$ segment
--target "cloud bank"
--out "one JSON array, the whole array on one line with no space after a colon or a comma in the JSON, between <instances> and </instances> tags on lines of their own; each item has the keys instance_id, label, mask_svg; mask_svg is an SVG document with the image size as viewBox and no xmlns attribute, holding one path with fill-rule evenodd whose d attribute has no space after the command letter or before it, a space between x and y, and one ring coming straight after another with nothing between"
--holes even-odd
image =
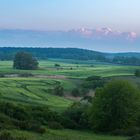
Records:
<instances>
[{"instance_id":1,"label":"cloud bank","mask_svg":"<svg viewBox=\"0 0 140 140\"><path fill-rule=\"evenodd\" d=\"M84 28L76 29L65 31L43 31L23 30L0 30L0 47L62 47L81 48L90 49L92 50L108 52L131 52L131 51L135 52L140 51L140 36L138 35L134 32L133 31L127 32L116 31L110 28L106 27L104 28L90 29Z\"/></svg>"}]
</instances>

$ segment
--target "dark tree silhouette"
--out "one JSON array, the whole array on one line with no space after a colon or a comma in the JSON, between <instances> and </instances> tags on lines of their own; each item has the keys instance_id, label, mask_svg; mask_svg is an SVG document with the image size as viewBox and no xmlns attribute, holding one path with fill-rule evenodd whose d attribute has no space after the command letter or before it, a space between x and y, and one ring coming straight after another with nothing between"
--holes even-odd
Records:
<instances>
[{"instance_id":1,"label":"dark tree silhouette","mask_svg":"<svg viewBox=\"0 0 140 140\"><path fill-rule=\"evenodd\" d=\"M36 59L34 58L33 57L31 53L23 52L19 52L15 55L13 67L16 69L29 70L33 70L38 68L38 63Z\"/></svg>"}]
</instances>

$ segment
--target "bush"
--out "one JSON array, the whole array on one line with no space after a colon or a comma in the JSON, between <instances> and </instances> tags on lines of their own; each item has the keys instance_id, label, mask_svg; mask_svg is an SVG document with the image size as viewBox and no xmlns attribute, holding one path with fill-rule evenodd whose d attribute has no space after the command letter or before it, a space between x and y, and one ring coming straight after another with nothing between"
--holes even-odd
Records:
<instances>
[{"instance_id":1,"label":"bush","mask_svg":"<svg viewBox=\"0 0 140 140\"><path fill-rule=\"evenodd\" d=\"M23 73L18 75L21 77L33 77L33 74L29 73Z\"/></svg>"},{"instance_id":2,"label":"bush","mask_svg":"<svg viewBox=\"0 0 140 140\"><path fill-rule=\"evenodd\" d=\"M140 134L138 134L128 139L129 140L140 140Z\"/></svg>"},{"instance_id":3,"label":"bush","mask_svg":"<svg viewBox=\"0 0 140 140\"><path fill-rule=\"evenodd\" d=\"M81 95L79 89L78 88L74 88L71 93L71 95L75 97L79 97Z\"/></svg>"},{"instance_id":4,"label":"bush","mask_svg":"<svg viewBox=\"0 0 140 140\"><path fill-rule=\"evenodd\" d=\"M56 122L49 122L48 125L49 128L52 129L63 129L63 127L60 123Z\"/></svg>"},{"instance_id":5,"label":"bush","mask_svg":"<svg viewBox=\"0 0 140 140\"><path fill-rule=\"evenodd\" d=\"M127 129L123 130L125 129L120 129L114 130L111 134L115 135L124 136L133 136L137 134L140 134L140 128L136 127L132 127L134 128Z\"/></svg>"},{"instance_id":6,"label":"bush","mask_svg":"<svg viewBox=\"0 0 140 140\"><path fill-rule=\"evenodd\" d=\"M91 76L87 78L86 77L86 81L91 81L95 80L99 80L103 79L99 76Z\"/></svg>"},{"instance_id":7,"label":"bush","mask_svg":"<svg viewBox=\"0 0 140 140\"><path fill-rule=\"evenodd\" d=\"M59 85L55 87L54 90L54 94L58 96L63 96L64 94L64 88L60 85Z\"/></svg>"},{"instance_id":8,"label":"bush","mask_svg":"<svg viewBox=\"0 0 140 140\"><path fill-rule=\"evenodd\" d=\"M83 88L91 89L95 89L99 87L103 87L104 85L107 81L106 79L99 76L91 76L87 78L86 78L82 85Z\"/></svg>"},{"instance_id":9,"label":"bush","mask_svg":"<svg viewBox=\"0 0 140 140\"><path fill-rule=\"evenodd\" d=\"M135 76L138 77L140 77L140 69L137 69L135 72Z\"/></svg>"},{"instance_id":10,"label":"bush","mask_svg":"<svg viewBox=\"0 0 140 140\"><path fill-rule=\"evenodd\" d=\"M12 134L10 132L6 131L2 131L0 134L0 140L28 140L26 138L22 137L16 137L12 136Z\"/></svg>"},{"instance_id":11,"label":"bush","mask_svg":"<svg viewBox=\"0 0 140 140\"><path fill-rule=\"evenodd\" d=\"M34 132L36 132L42 134L46 132L46 131L45 127L42 126L38 124L31 124L30 128L28 129Z\"/></svg>"},{"instance_id":12,"label":"bush","mask_svg":"<svg viewBox=\"0 0 140 140\"><path fill-rule=\"evenodd\" d=\"M19 129L24 130L33 131L34 132L41 133L42 134L46 132L46 130L43 126L42 127L40 123L39 125L39 123L35 121L32 121L28 120L30 121L14 121L15 126Z\"/></svg>"},{"instance_id":13,"label":"bush","mask_svg":"<svg viewBox=\"0 0 140 140\"><path fill-rule=\"evenodd\" d=\"M1 132L0 136L0 140L13 140L13 138L9 132L4 131L2 132Z\"/></svg>"},{"instance_id":14,"label":"bush","mask_svg":"<svg viewBox=\"0 0 140 140\"><path fill-rule=\"evenodd\" d=\"M119 129L130 129L136 126L138 122L138 120L140 109L140 95L139 90L128 82L126 81L113 81L103 87L97 90L93 99L93 101L92 106L90 110L89 117L91 124L92 128L96 131L103 132L108 132L113 131Z\"/></svg>"},{"instance_id":15,"label":"bush","mask_svg":"<svg viewBox=\"0 0 140 140\"><path fill-rule=\"evenodd\" d=\"M60 68L60 64L55 64L54 67L58 68L59 66Z\"/></svg>"},{"instance_id":16,"label":"bush","mask_svg":"<svg viewBox=\"0 0 140 140\"><path fill-rule=\"evenodd\" d=\"M0 78L2 78L6 76L4 74L0 74Z\"/></svg>"},{"instance_id":17,"label":"bush","mask_svg":"<svg viewBox=\"0 0 140 140\"><path fill-rule=\"evenodd\" d=\"M79 127L77 123L78 122L76 122L70 118L66 116L65 115L61 121L61 125L62 124L64 128L69 129L78 129Z\"/></svg>"},{"instance_id":18,"label":"bush","mask_svg":"<svg viewBox=\"0 0 140 140\"><path fill-rule=\"evenodd\" d=\"M62 123L65 128L76 129L88 129L89 127L88 119L87 115L87 111L86 113L88 106L80 104L81 103L75 103L62 114L65 119L63 121L63 123Z\"/></svg>"},{"instance_id":19,"label":"bush","mask_svg":"<svg viewBox=\"0 0 140 140\"><path fill-rule=\"evenodd\" d=\"M140 134L140 128L136 127L131 128L126 130L126 135L129 136L133 136L137 134Z\"/></svg>"},{"instance_id":20,"label":"bush","mask_svg":"<svg viewBox=\"0 0 140 140\"><path fill-rule=\"evenodd\" d=\"M4 114L1 114L0 112L0 128L1 130L5 129L9 129L14 128L13 122L12 122L11 118L10 118Z\"/></svg>"}]
</instances>

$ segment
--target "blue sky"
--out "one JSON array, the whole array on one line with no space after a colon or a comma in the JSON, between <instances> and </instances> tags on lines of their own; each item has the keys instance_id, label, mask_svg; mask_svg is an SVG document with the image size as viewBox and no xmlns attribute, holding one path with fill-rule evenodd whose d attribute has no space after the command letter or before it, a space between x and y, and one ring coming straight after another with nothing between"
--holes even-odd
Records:
<instances>
[{"instance_id":1,"label":"blue sky","mask_svg":"<svg viewBox=\"0 0 140 140\"><path fill-rule=\"evenodd\" d=\"M140 0L0 0L0 28L21 29L25 29L48 30L66 30L74 28L86 27L87 28L110 27L115 30L126 31L134 31L140 34L140 27L139 29L140 21Z\"/></svg>"}]
</instances>

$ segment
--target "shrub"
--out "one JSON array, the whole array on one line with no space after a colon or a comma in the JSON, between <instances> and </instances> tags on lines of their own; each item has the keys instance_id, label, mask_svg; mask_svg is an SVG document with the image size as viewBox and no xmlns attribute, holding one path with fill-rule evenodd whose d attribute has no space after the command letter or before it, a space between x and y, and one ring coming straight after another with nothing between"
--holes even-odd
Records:
<instances>
[{"instance_id":1,"label":"shrub","mask_svg":"<svg viewBox=\"0 0 140 140\"><path fill-rule=\"evenodd\" d=\"M38 124L31 124L31 126L29 128L30 131L36 132L42 134L46 132L46 131L45 127L42 126Z\"/></svg>"},{"instance_id":2,"label":"shrub","mask_svg":"<svg viewBox=\"0 0 140 140\"><path fill-rule=\"evenodd\" d=\"M63 129L63 127L60 123L56 122L49 122L48 125L49 128L52 129Z\"/></svg>"},{"instance_id":3,"label":"shrub","mask_svg":"<svg viewBox=\"0 0 140 140\"><path fill-rule=\"evenodd\" d=\"M137 134L140 134L140 128L136 127L132 127L134 128L127 129L123 130L125 129L119 129L115 130L110 134L116 135L129 136L133 136Z\"/></svg>"},{"instance_id":4,"label":"shrub","mask_svg":"<svg viewBox=\"0 0 140 140\"><path fill-rule=\"evenodd\" d=\"M44 127L40 126L42 125L35 121L14 121L15 126L20 129L23 130L27 130L39 133L43 134L44 132L45 134L45 130L46 131Z\"/></svg>"},{"instance_id":5,"label":"shrub","mask_svg":"<svg viewBox=\"0 0 140 140\"><path fill-rule=\"evenodd\" d=\"M28 140L26 138L22 137L16 137L12 136L12 134L10 132L6 131L2 131L0 134L0 140Z\"/></svg>"},{"instance_id":6,"label":"shrub","mask_svg":"<svg viewBox=\"0 0 140 140\"><path fill-rule=\"evenodd\" d=\"M126 130L126 135L129 136L133 136L137 134L140 134L140 128L136 127L133 127Z\"/></svg>"},{"instance_id":7,"label":"shrub","mask_svg":"<svg viewBox=\"0 0 140 140\"><path fill-rule=\"evenodd\" d=\"M0 128L1 130L6 129L14 128L14 126L12 122L11 118L10 118L4 114L1 114L0 112Z\"/></svg>"},{"instance_id":8,"label":"shrub","mask_svg":"<svg viewBox=\"0 0 140 140\"><path fill-rule=\"evenodd\" d=\"M6 76L4 74L0 74L0 78L2 78Z\"/></svg>"},{"instance_id":9,"label":"shrub","mask_svg":"<svg viewBox=\"0 0 140 140\"><path fill-rule=\"evenodd\" d=\"M71 93L71 95L75 97L79 97L80 96L80 92L78 88L74 88Z\"/></svg>"},{"instance_id":10,"label":"shrub","mask_svg":"<svg viewBox=\"0 0 140 140\"><path fill-rule=\"evenodd\" d=\"M0 136L0 140L13 140L13 136L12 138L11 133L4 131L2 132L1 132Z\"/></svg>"},{"instance_id":11,"label":"shrub","mask_svg":"<svg viewBox=\"0 0 140 140\"><path fill-rule=\"evenodd\" d=\"M66 127L72 129L85 129L89 128L88 118L87 115L87 111L86 113L88 106L80 104L81 103L75 103L63 113L63 117L66 119L64 119L62 125L63 123L64 127Z\"/></svg>"},{"instance_id":12,"label":"shrub","mask_svg":"<svg viewBox=\"0 0 140 140\"><path fill-rule=\"evenodd\" d=\"M140 134L138 134L128 139L129 140L140 140Z\"/></svg>"},{"instance_id":13,"label":"shrub","mask_svg":"<svg viewBox=\"0 0 140 140\"><path fill-rule=\"evenodd\" d=\"M113 81L103 87L97 90L93 99L93 101L92 106L90 110L89 117L91 124L92 128L96 131L107 132L119 129L130 129L137 125L138 121L139 114L140 110L140 95L139 90L128 82L126 81Z\"/></svg>"},{"instance_id":14,"label":"shrub","mask_svg":"<svg viewBox=\"0 0 140 140\"><path fill-rule=\"evenodd\" d=\"M103 79L99 76L91 76L87 78L86 77L86 81L91 81L95 80L99 80Z\"/></svg>"},{"instance_id":15,"label":"shrub","mask_svg":"<svg viewBox=\"0 0 140 140\"><path fill-rule=\"evenodd\" d=\"M59 66L60 68L60 64L55 64L54 66L58 68Z\"/></svg>"},{"instance_id":16,"label":"shrub","mask_svg":"<svg viewBox=\"0 0 140 140\"><path fill-rule=\"evenodd\" d=\"M140 69L137 69L135 72L135 76L138 77L140 77Z\"/></svg>"},{"instance_id":17,"label":"shrub","mask_svg":"<svg viewBox=\"0 0 140 140\"><path fill-rule=\"evenodd\" d=\"M54 89L54 94L58 96L63 96L64 94L64 89L61 85L57 85Z\"/></svg>"},{"instance_id":18,"label":"shrub","mask_svg":"<svg viewBox=\"0 0 140 140\"><path fill-rule=\"evenodd\" d=\"M82 85L83 88L94 89L98 88L99 87L103 87L104 85L107 81L106 79L99 76L91 76L87 78L86 78Z\"/></svg>"},{"instance_id":19,"label":"shrub","mask_svg":"<svg viewBox=\"0 0 140 140\"><path fill-rule=\"evenodd\" d=\"M61 125L62 124L64 128L71 129L78 129L79 127L77 123L78 122L76 122L70 118L66 116L65 115L61 121Z\"/></svg>"},{"instance_id":20,"label":"shrub","mask_svg":"<svg viewBox=\"0 0 140 140\"><path fill-rule=\"evenodd\" d=\"M21 77L33 77L33 74L31 73L23 73L18 75Z\"/></svg>"}]
</instances>

